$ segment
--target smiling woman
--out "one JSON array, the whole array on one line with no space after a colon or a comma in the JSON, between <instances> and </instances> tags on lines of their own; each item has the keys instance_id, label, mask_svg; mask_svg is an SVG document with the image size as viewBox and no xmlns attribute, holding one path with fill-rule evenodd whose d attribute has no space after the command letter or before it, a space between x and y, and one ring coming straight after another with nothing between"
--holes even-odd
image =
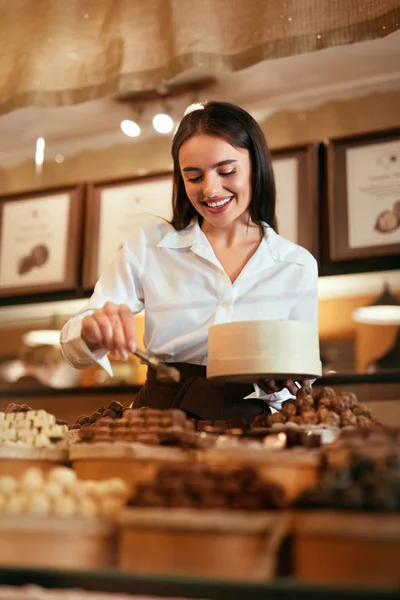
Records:
<instances>
[{"instance_id":1,"label":"smiling woman","mask_svg":"<svg viewBox=\"0 0 400 600\"><path fill-rule=\"evenodd\" d=\"M309 252L278 235L275 230L275 186L270 154L262 132L256 121L243 109L228 103L210 102L188 112L183 118L174 137L172 148L174 164L173 221L140 226L124 244L113 262L100 278L86 307L66 324L62 331L61 342L64 355L73 366L83 368L97 362L110 371L108 352L123 359L137 346L133 315L145 308L146 320L144 340L146 348L180 370L181 383L159 383L150 370L145 385L135 398L135 405L162 409L179 407L195 418L205 419L236 418L250 420L258 414L269 411L268 401L284 400L297 391L294 381L266 381L236 386L227 390L206 379L208 329L215 324L262 320L278 321L287 320L317 323L317 263Z\"/></svg>"}]
</instances>

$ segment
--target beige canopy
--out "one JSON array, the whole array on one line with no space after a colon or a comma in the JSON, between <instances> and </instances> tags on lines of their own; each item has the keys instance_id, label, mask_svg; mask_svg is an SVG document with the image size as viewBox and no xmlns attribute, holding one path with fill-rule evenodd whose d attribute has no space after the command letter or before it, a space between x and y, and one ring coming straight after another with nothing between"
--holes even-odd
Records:
<instances>
[{"instance_id":1,"label":"beige canopy","mask_svg":"<svg viewBox=\"0 0 400 600\"><path fill-rule=\"evenodd\" d=\"M395 0L106 0L0 0L1 51L0 56L0 113L31 105L48 106L70 105L110 95L153 88L184 73L201 74L226 70L239 70L262 61L385 36L399 28L400 3Z\"/></svg>"}]
</instances>

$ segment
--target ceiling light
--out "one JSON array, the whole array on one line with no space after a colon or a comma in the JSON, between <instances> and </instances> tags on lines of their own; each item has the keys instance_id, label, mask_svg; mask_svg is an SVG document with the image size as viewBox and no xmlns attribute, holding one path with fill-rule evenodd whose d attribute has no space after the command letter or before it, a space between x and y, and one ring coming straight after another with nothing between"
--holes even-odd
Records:
<instances>
[{"instance_id":1,"label":"ceiling light","mask_svg":"<svg viewBox=\"0 0 400 600\"><path fill-rule=\"evenodd\" d=\"M64 162L64 156L61 154L57 154L54 159L56 163L60 164Z\"/></svg>"},{"instance_id":2,"label":"ceiling light","mask_svg":"<svg viewBox=\"0 0 400 600\"><path fill-rule=\"evenodd\" d=\"M153 119L153 126L156 131L163 134L170 133L173 128L173 120L169 115L162 113L156 115Z\"/></svg>"},{"instance_id":3,"label":"ceiling light","mask_svg":"<svg viewBox=\"0 0 400 600\"><path fill-rule=\"evenodd\" d=\"M137 137L140 135L141 131L139 125L135 122L131 120L123 120L120 125L122 132L129 137Z\"/></svg>"},{"instance_id":4,"label":"ceiling light","mask_svg":"<svg viewBox=\"0 0 400 600\"><path fill-rule=\"evenodd\" d=\"M28 332L23 335L22 339L24 344L28 346L34 346L47 345L60 346L60 330L55 330L49 329L47 330L43 329L41 330L33 330Z\"/></svg>"},{"instance_id":5,"label":"ceiling light","mask_svg":"<svg viewBox=\"0 0 400 600\"><path fill-rule=\"evenodd\" d=\"M44 152L45 146L45 142L44 138L41 138L41 137L37 139L36 144L36 151L39 152Z\"/></svg>"},{"instance_id":6,"label":"ceiling light","mask_svg":"<svg viewBox=\"0 0 400 600\"><path fill-rule=\"evenodd\" d=\"M44 156L45 142L44 138L38 138L36 142L35 163L40 166L43 165L44 160Z\"/></svg>"},{"instance_id":7,"label":"ceiling light","mask_svg":"<svg viewBox=\"0 0 400 600\"><path fill-rule=\"evenodd\" d=\"M400 302L390 290L388 285L385 285L383 292L373 303L367 306L356 309L352 314L353 320L360 323L380 325L396 325L400 324Z\"/></svg>"}]
</instances>

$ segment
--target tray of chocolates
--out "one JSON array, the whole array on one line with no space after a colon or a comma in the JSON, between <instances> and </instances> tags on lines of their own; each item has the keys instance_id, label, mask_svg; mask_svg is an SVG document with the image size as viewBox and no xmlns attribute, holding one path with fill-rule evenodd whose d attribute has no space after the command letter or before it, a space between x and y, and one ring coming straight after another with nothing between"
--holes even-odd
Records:
<instances>
[{"instance_id":1,"label":"tray of chocolates","mask_svg":"<svg viewBox=\"0 0 400 600\"><path fill-rule=\"evenodd\" d=\"M179 465L159 469L153 482L140 485L130 499L127 508L121 513L120 524L119 566L126 570L133 570L138 573L144 572L209 576L220 576L234 578L267 579L274 576L277 552L290 527L290 516L284 511L277 510L287 505L284 490L280 485L262 480L255 469L247 468L223 469L200 466L184 467Z\"/></svg>"},{"instance_id":2,"label":"tray of chocolates","mask_svg":"<svg viewBox=\"0 0 400 600\"><path fill-rule=\"evenodd\" d=\"M326 428L340 429L346 427L372 428L378 426L379 422L373 418L371 411L366 405L358 402L357 396L353 393L347 392L336 394L332 388L325 387L318 391L314 391L311 386L304 386L297 391L296 399L283 402L280 410L271 414L261 415L255 418L252 424L253 429L277 427L282 428L283 425L298 426L310 429L314 427L319 429Z\"/></svg>"},{"instance_id":3,"label":"tray of chocolates","mask_svg":"<svg viewBox=\"0 0 400 600\"><path fill-rule=\"evenodd\" d=\"M112 545L116 530L115 520L126 500L128 493L127 487L122 480L115 478L99 482L91 481L80 481L73 470L65 467L56 467L47 472L37 468L29 468L20 477L0 476L0 536L2 540L0 547L0 562L4 565L35 566L61 568L94 568L112 565Z\"/></svg>"},{"instance_id":4,"label":"tray of chocolates","mask_svg":"<svg viewBox=\"0 0 400 600\"><path fill-rule=\"evenodd\" d=\"M49 468L55 463L60 464L66 463L68 459L67 426L59 423L53 415L43 410L20 410L15 404L13 409L5 412L0 412L0 473L4 473L17 468L22 470L32 461L40 462L42 467L47 464Z\"/></svg>"}]
</instances>

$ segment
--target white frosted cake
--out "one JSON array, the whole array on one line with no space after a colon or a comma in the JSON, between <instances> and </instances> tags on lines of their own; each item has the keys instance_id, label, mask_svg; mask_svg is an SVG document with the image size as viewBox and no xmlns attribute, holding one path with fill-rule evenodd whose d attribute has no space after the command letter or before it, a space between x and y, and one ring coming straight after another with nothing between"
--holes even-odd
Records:
<instances>
[{"instance_id":1,"label":"white frosted cake","mask_svg":"<svg viewBox=\"0 0 400 600\"><path fill-rule=\"evenodd\" d=\"M280 321L259 321L237 322L215 325L210 328L208 334L208 354L207 377L211 379L219 379L227 381L254 382L258 379L309 379L321 376L322 372L319 349L318 325L306 322L278 320Z\"/></svg>"}]
</instances>

